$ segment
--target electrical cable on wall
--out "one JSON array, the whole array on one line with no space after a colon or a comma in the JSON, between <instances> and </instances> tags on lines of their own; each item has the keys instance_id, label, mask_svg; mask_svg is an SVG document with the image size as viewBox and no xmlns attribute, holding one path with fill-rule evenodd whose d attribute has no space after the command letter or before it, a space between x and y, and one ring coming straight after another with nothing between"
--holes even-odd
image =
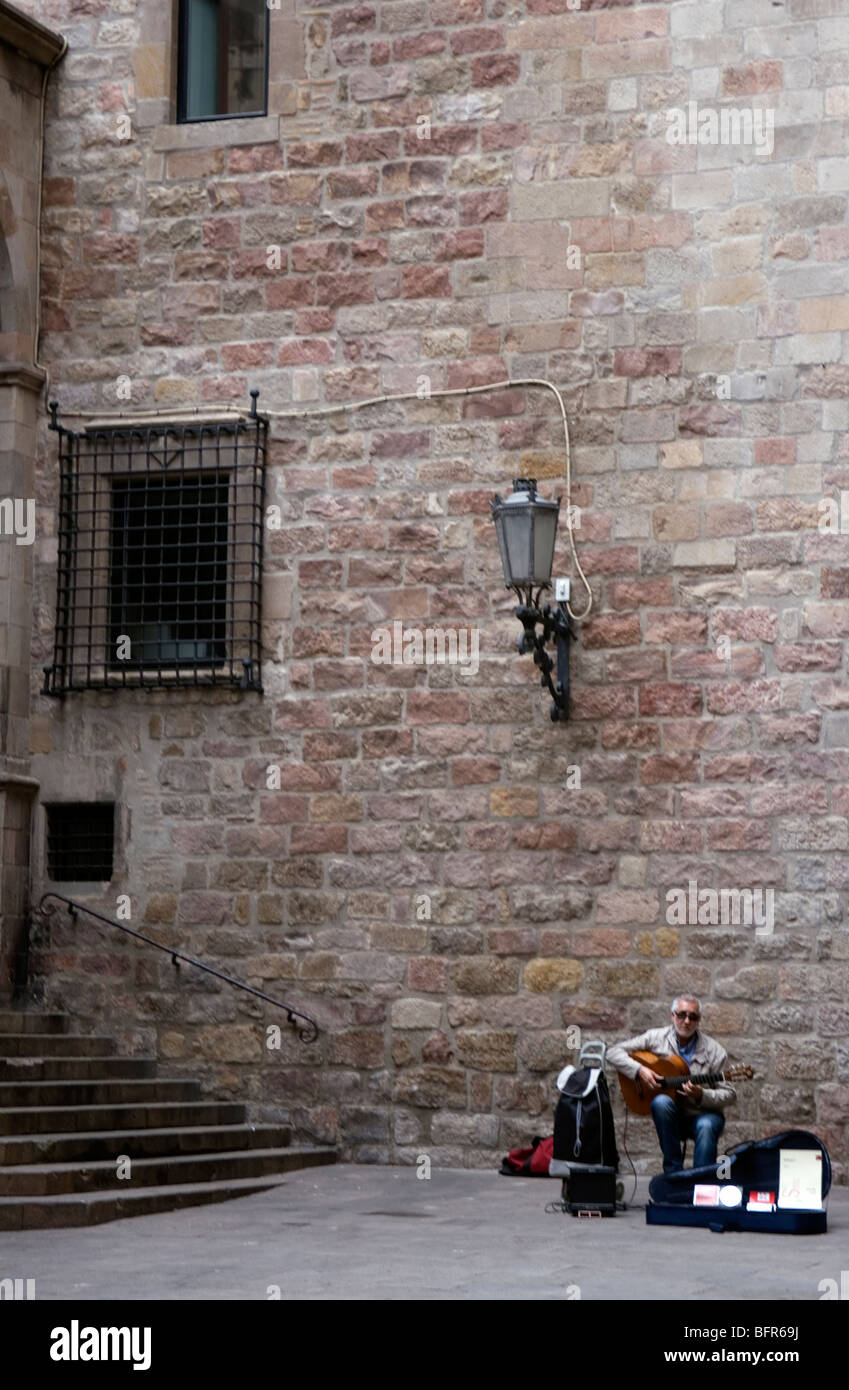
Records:
<instances>
[{"instance_id":1,"label":"electrical cable on wall","mask_svg":"<svg viewBox=\"0 0 849 1390\"><path fill-rule=\"evenodd\" d=\"M334 414L347 410L357 410L368 406L393 402L464 396L517 387L541 387L553 392L557 400L563 425L565 450L566 517L570 549L573 561L587 594L587 603L582 613L575 613L567 601L566 607L572 620L583 621L588 617L593 605L592 588L579 561L574 537L572 504L571 447L567 415L561 392L553 383L544 379L504 380L483 385L430 391L424 398L417 392L386 394L355 401L297 411L263 410L262 414L270 419L297 419ZM102 412L63 412L68 418L95 420L113 426L117 423L133 424L162 418L174 423L184 423L186 419L202 415L209 416L211 407L207 406L165 411L120 412L114 415L106 415ZM233 410L242 418L245 411L237 403L225 403L222 409Z\"/></svg>"}]
</instances>

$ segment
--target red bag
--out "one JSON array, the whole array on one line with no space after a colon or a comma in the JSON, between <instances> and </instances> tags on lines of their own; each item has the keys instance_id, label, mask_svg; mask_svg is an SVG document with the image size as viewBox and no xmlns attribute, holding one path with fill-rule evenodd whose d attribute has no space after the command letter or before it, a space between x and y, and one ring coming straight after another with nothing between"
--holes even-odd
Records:
<instances>
[{"instance_id":1,"label":"red bag","mask_svg":"<svg viewBox=\"0 0 849 1390\"><path fill-rule=\"evenodd\" d=\"M534 1136L531 1147L514 1149L504 1157L500 1171L504 1175L549 1177L549 1164L553 1157L554 1139Z\"/></svg>"}]
</instances>

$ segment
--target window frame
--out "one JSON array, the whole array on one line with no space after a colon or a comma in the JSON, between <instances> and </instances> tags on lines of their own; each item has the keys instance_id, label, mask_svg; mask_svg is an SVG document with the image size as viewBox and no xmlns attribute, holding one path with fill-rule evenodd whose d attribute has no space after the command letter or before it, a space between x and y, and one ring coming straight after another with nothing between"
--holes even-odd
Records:
<instances>
[{"instance_id":1,"label":"window frame","mask_svg":"<svg viewBox=\"0 0 849 1390\"><path fill-rule=\"evenodd\" d=\"M252 414L226 420L212 418L130 425L99 423L78 434L56 424L54 410L52 427L60 436L59 540L53 660L44 670L43 694L61 697L84 690L237 688L261 691L264 499L268 428L266 417ZM189 486L207 471L211 481L227 486L224 658L173 656L148 661L131 653L125 662L115 662L111 644L113 573L113 485L156 476L155 468Z\"/></svg>"},{"instance_id":2,"label":"window frame","mask_svg":"<svg viewBox=\"0 0 849 1390\"><path fill-rule=\"evenodd\" d=\"M197 117L187 115L189 39L189 10L190 0L179 0L179 7L177 31L177 76L176 121L177 125L199 125L214 121L261 118L268 115L270 39L270 8L264 3L265 23L263 74L263 104L261 110L242 112L226 112Z\"/></svg>"}]
</instances>

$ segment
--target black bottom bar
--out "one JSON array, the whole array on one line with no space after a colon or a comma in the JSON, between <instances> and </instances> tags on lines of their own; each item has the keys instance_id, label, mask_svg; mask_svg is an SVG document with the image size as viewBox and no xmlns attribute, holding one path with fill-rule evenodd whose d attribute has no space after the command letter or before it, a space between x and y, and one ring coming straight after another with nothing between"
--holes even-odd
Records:
<instances>
[{"instance_id":1,"label":"black bottom bar","mask_svg":"<svg viewBox=\"0 0 849 1390\"><path fill-rule=\"evenodd\" d=\"M136 1364L146 1378L138 1384L164 1384L178 1372L210 1377L210 1385L261 1383L267 1374L277 1383L287 1367L299 1371L309 1366L323 1378L336 1369L347 1378L369 1341L376 1352L388 1333L399 1352L405 1341L419 1368L414 1384L427 1373L420 1360L430 1361L433 1375L446 1373L444 1340L427 1356L421 1309L393 1303L390 1323L371 1307L365 1290L362 1302L332 1311L319 1307L306 1324L300 1315L296 1324L278 1302L232 1302L216 1313L217 1302L0 1302L0 1335L26 1353L28 1376L34 1384L72 1379L106 1381L133 1375ZM845 1309L827 1302L674 1302L674 1273L670 1271L670 1302L650 1303L635 1300L595 1303L570 1300L569 1314L546 1328L549 1337L566 1338L565 1354L574 1340L582 1360L590 1345L597 1376L639 1371L647 1382L699 1368L722 1371L729 1366L746 1365L754 1383L779 1367L809 1384L821 1365L845 1345ZM438 1298L440 1322L448 1316L453 1331L468 1334L483 1325L502 1331L474 1352L475 1379L504 1345L506 1328L499 1308L497 1325L480 1302ZM537 1327L533 1343L524 1342L513 1372L533 1375L532 1345L541 1346L546 1336L536 1317L517 1305L525 1301L520 1283L510 1307L510 1340ZM81 1356L115 1347L130 1353L126 1359L86 1360ZM114 1341L100 1329L128 1329ZM52 1351L74 1359L53 1359Z\"/></svg>"}]
</instances>

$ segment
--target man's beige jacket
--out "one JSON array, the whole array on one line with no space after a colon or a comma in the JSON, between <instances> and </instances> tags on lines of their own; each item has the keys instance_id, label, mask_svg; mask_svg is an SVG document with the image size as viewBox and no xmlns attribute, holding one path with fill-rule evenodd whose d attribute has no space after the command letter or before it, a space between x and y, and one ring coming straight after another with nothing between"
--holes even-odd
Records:
<instances>
[{"instance_id":1,"label":"man's beige jacket","mask_svg":"<svg viewBox=\"0 0 849 1390\"><path fill-rule=\"evenodd\" d=\"M659 1056L680 1055L674 1026L652 1029L607 1048L606 1059L627 1076L636 1078L640 1065L629 1057L630 1052L640 1050L650 1051ZM688 1065L692 1074L723 1071L728 1065L727 1053L716 1041L699 1031L696 1037L696 1049ZM697 1105L682 1096L681 1103L686 1113L697 1114L703 1111L721 1111L736 1100L736 1091L731 1085L724 1082L713 1088L704 1087L701 1104Z\"/></svg>"}]
</instances>

